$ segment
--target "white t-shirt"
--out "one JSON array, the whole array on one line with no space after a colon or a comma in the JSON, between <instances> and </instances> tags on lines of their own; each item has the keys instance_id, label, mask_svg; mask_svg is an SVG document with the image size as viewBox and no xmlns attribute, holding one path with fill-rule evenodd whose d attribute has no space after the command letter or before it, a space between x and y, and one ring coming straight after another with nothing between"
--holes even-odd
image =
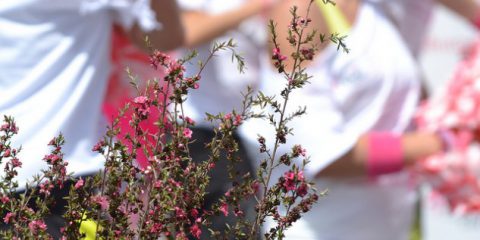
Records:
<instances>
[{"instance_id":1,"label":"white t-shirt","mask_svg":"<svg viewBox=\"0 0 480 240\"><path fill-rule=\"evenodd\" d=\"M233 108L239 111L242 109L242 102L243 98L240 92L245 92L248 85L255 88L259 82L260 57L266 43L266 21L258 17L252 17L241 24L235 29L228 32L223 36L212 41L212 44L207 44L197 47L198 57L191 61L191 65L186 65L188 75L195 75L198 71L198 67L196 64L199 60L205 61L209 55L212 46L214 42L223 42L233 38L237 46L235 50L244 57L247 65L244 73L239 73L236 62L232 62L231 51L220 51L216 55L205 68L202 73L202 78L199 83L199 89L190 91L188 98L183 107L186 114L197 122L197 126L212 126L209 122L205 121L205 113L216 114L220 112L231 112ZM180 7L186 10L201 11L210 14L218 14L240 7L245 1L243 0L179 0Z\"/></svg>"},{"instance_id":2,"label":"white t-shirt","mask_svg":"<svg viewBox=\"0 0 480 240\"><path fill-rule=\"evenodd\" d=\"M402 36L407 45L411 50L413 55L417 57L420 52L427 33L426 29L430 22L435 2L431 0L371 0L373 1L377 1L383 8L386 14L392 21Z\"/></svg>"},{"instance_id":3,"label":"white t-shirt","mask_svg":"<svg viewBox=\"0 0 480 240\"><path fill-rule=\"evenodd\" d=\"M42 158L51 151L46 144L61 132L67 141L64 147L65 159L69 162L68 169L78 175L96 172L103 166L103 158L90 150L105 131L106 124L102 123L101 106L109 73L111 28L115 20L128 29L136 19L146 31L160 26L156 21L148 1L108 0L17 0L0 2L0 81L0 115L13 115L19 127L19 134L14 138L13 146L23 146L19 158L24 162L17 178L22 186L26 179L40 172L46 165Z\"/></svg>"},{"instance_id":4,"label":"white t-shirt","mask_svg":"<svg viewBox=\"0 0 480 240\"><path fill-rule=\"evenodd\" d=\"M294 136L287 136L287 145L282 146L281 152L287 151L293 144L300 144L306 149L311 161L306 170L311 179L321 170L349 151L357 141L359 136L370 131L387 131L401 133L407 130L416 107L419 95L419 80L417 68L408 48L403 42L399 33L375 2L363 1L356 21L346 43L351 52L347 54L337 50L335 45L328 46L307 70L313 77L304 89L294 91L287 108L292 112L300 106L307 106L307 114L291 122L289 126L293 128ZM374 183L365 178L344 179L316 179L317 189L322 190L328 188L330 192L328 196L319 200L310 213L295 223L291 229L287 231L287 239L344 240L407 240L411 224L415 194L405 173L385 175ZM262 121L250 121L243 126L242 133L252 144L251 150L257 155L256 132L266 136L267 140L274 136L273 130ZM265 70L261 90L269 94L279 95L279 89L283 88L285 81L271 68ZM276 180L283 172L279 171L277 176Z\"/></svg>"}]
</instances>

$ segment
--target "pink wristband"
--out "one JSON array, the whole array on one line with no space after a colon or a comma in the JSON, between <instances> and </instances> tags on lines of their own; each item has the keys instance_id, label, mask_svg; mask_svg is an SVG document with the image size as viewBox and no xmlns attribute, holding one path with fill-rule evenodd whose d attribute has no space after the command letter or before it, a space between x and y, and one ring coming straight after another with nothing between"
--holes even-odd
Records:
<instances>
[{"instance_id":1,"label":"pink wristband","mask_svg":"<svg viewBox=\"0 0 480 240\"><path fill-rule=\"evenodd\" d=\"M397 172L403 169L404 165L404 159L403 148L400 136L391 133L385 132L373 132L368 134L367 141L368 141L367 166L367 173L369 177L376 177L380 175Z\"/></svg>"}]
</instances>

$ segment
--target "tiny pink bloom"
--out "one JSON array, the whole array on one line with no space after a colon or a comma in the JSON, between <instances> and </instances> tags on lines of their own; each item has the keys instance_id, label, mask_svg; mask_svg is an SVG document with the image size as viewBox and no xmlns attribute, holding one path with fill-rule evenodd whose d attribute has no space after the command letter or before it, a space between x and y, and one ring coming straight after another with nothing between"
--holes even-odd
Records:
<instances>
[{"instance_id":1,"label":"tiny pink bloom","mask_svg":"<svg viewBox=\"0 0 480 240\"><path fill-rule=\"evenodd\" d=\"M197 218L199 214L199 211L198 210L194 208L194 210L193 208L190 212L190 214L193 218Z\"/></svg>"},{"instance_id":2,"label":"tiny pink bloom","mask_svg":"<svg viewBox=\"0 0 480 240\"><path fill-rule=\"evenodd\" d=\"M10 149L6 149L3 155L3 157L7 158L8 157L11 155L11 150Z\"/></svg>"},{"instance_id":3,"label":"tiny pink bloom","mask_svg":"<svg viewBox=\"0 0 480 240\"><path fill-rule=\"evenodd\" d=\"M74 187L76 189L78 189L84 186L84 181L81 177L80 180L77 181Z\"/></svg>"},{"instance_id":4,"label":"tiny pink bloom","mask_svg":"<svg viewBox=\"0 0 480 240\"><path fill-rule=\"evenodd\" d=\"M178 207L175 207L175 213L177 217L178 218L183 219L187 217L185 211L182 209Z\"/></svg>"},{"instance_id":5,"label":"tiny pink bloom","mask_svg":"<svg viewBox=\"0 0 480 240\"><path fill-rule=\"evenodd\" d=\"M208 164L209 169L213 169L215 166L215 164L216 163L212 162Z\"/></svg>"},{"instance_id":6,"label":"tiny pink bloom","mask_svg":"<svg viewBox=\"0 0 480 240\"><path fill-rule=\"evenodd\" d=\"M291 171L287 171L289 172L284 173L284 178L288 180L294 180L295 178L295 173Z\"/></svg>"},{"instance_id":7,"label":"tiny pink bloom","mask_svg":"<svg viewBox=\"0 0 480 240\"><path fill-rule=\"evenodd\" d=\"M272 50L273 54L273 55L277 55L280 54L280 49L279 48L275 48Z\"/></svg>"},{"instance_id":8,"label":"tiny pink bloom","mask_svg":"<svg viewBox=\"0 0 480 240\"><path fill-rule=\"evenodd\" d=\"M12 166L16 168L16 167L20 167L22 166L22 162L17 158L12 158L11 160Z\"/></svg>"},{"instance_id":9,"label":"tiny pink bloom","mask_svg":"<svg viewBox=\"0 0 480 240\"><path fill-rule=\"evenodd\" d=\"M162 182L163 181L158 180L156 182L155 180L154 186L155 188L159 188L163 185Z\"/></svg>"},{"instance_id":10,"label":"tiny pink bloom","mask_svg":"<svg viewBox=\"0 0 480 240\"><path fill-rule=\"evenodd\" d=\"M9 197L5 196L2 196L1 198L1 202L4 203L4 204L9 202L10 201Z\"/></svg>"},{"instance_id":11,"label":"tiny pink bloom","mask_svg":"<svg viewBox=\"0 0 480 240\"><path fill-rule=\"evenodd\" d=\"M134 103L141 104L145 104L147 102L148 98L144 96L138 96L140 97L136 97L134 100Z\"/></svg>"},{"instance_id":12,"label":"tiny pink bloom","mask_svg":"<svg viewBox=\"0 0 480 240\"><path fill-rule=\"evenodd\" d=\"M228 216L228 205L226 203L222 203L222 204L219 209L224 215L224 216Z\"/></svg>"},{"instance_id":13,"label":"tiny pink bloom","mask_svg":"<svg viewBox=\"0 0 480 240\"><path fill-rule=\"evenodd\" d=\"M47 227L45 223L41 220L33 220L35 221L31 221L28 225L28 227L31 231L31 232L35 234L39 230L46 230Z\"/></svg>"},{"instance_id":14,"label":"tiny pink bloom","mask_svg":"<svg viewBox=\"0 0 480 240\"><path fill-rule=\"evenodd\" d=\"M196 224L195 224L190 228L190 232L195 238L200 239L201 231L200 227Z\"/></svg>"},{"instance_id":15,"label":"tiny pink bloom","mask_svg":"<svg viewBox=\"0 0 480 240\"><path fill-rule=\"evenodd\" d=\"M180 119L184 119L184 121L190 125L195 125L195 121L189 117L188 116L182 117L184 116L180 116Z\"/></svg>"},{"instance_id":16,"label":"tiny pink bloom","mask_svg":"<svg viewBox=\"0 0 480 240\"><path fill-rule=\"evenodd\" d=\"M237 126L241 124L243 120L242 117L243 116L237 115L236 114L235 119L233 123L233 125Z\"/></svg>"},{"instance_id":17,"label":"tiny pink bloom","mask_svg":"<svg viewBox=\"0 0 480 240\"><path fill-rule=\"evenodd\" d=\"M183 131L183 136L189 139L192 137L192 133L193 133L191 129L187 128L186 127Z\"/></svg>"},{"instance_id":18,"label":"tiny pink bloom","mask_svg":"<svg viewBox=\"0 0 480 240\"><path fill-rule=\"evenodd\" d=\"M105 196L93 196L92 199L93 202L97 204L99 204L102 209L108 209L109 205L109 202Z\"/></svg>"},{"instance_id":19,"label":"tiny pink bloom","mask_svg":"<svg viewBox=\"0 0 480 240\"><path fill-rule=\"evenodd\" d=\"M15 216L14 215L14 214L10 212L6 214L6 215L3 219L4 223L7 223L7 225L10 221L11 217Z\"/></svg>"},{"instance_id":20,"label":"tiny pink bloom","mask_svg":"<svg viewBox=\"0 0 480 240\"><path fill-rule=\"evenodd\" d=\"M299 171L297 174L297 180L300 181L304 181L305 177L304 179L304 175L303 171Z\"/></svg>"},{"instance_id":21,"label":"tiny pink bloom","mask_svg":"<svg viewBox=\"0 0 480 240\"><path fill-rule=\"evenodd\" d=\"M105 143L102 139L102 141L100 141L97 143L95 145L92 149L92 151L96 152L100 152L102 151L102 147L106 144Z\"/></svg>"},{"instance_id":22,"label":"tiny pink bloom","mask_svg":"<svg viewBox=\"0 0 480 240\"><path fill-rule=\"evenodd\" d=\"M307 193L308 191L308 187L306 183L302 183L297 189L296 192L300 197L304 197Z\"/></svg>"}]
</instances>

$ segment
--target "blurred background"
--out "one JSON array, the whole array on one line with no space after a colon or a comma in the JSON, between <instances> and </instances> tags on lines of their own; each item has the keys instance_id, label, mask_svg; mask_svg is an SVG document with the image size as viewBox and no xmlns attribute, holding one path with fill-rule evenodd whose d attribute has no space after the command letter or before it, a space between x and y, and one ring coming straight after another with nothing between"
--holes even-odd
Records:
<instances>
[{"instance_id":1,"label":"blurred background","mask_svg":"<svg viewBox=\"0 0 480 240\"><path fill-rule=\"evenodd\" d=\"M452 76L454 70L462 57L463 50L469 46L479 36L475 29L463 19L453 13L442 6L437 5L433 15L427 38L424 44L424 49L420 57L421 66L425 77L426 85L430 93L434 94L439 91ZM480 238L478 229L480 225L480 217L476 216L463 217L461 216L452 216L450 211L444 205L437 201L429 201L430 192L427 187L423 187L422 191L421 226L423 238L428 240L449 239L474 240Z\"/></svg>"}]
</instances>

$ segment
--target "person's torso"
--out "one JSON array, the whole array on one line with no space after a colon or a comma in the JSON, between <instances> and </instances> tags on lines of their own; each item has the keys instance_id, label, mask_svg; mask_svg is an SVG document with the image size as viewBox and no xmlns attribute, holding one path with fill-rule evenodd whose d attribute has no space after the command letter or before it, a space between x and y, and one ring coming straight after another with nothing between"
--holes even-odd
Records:
<instances>
[{"instance_id":1,"label":"person's torso","mask_svg":"<svg viewBox=\"0 0 480 240\"><path fill-rule=\"evenodd\" d=\"M38 173L45 164L42 159L49 151L47 144L53 137L61 133L66 137L64 149L66 159L70 161L69 168L79 174L95 171L103 164L90 150L99 138L101 117L100 107L109 70L110 34L112 23L111 12L106 8L100 8L90 11L82 11L82 0L47 0L43 1L29 0L0 2L0 41L0 97L0 115L13 115L20 129L18 135L14 137L14 146L22 145L23 149L19 156L25 163L19 173L18 181L22 182L33 174Z\"/></svg>"}]
</instances>

